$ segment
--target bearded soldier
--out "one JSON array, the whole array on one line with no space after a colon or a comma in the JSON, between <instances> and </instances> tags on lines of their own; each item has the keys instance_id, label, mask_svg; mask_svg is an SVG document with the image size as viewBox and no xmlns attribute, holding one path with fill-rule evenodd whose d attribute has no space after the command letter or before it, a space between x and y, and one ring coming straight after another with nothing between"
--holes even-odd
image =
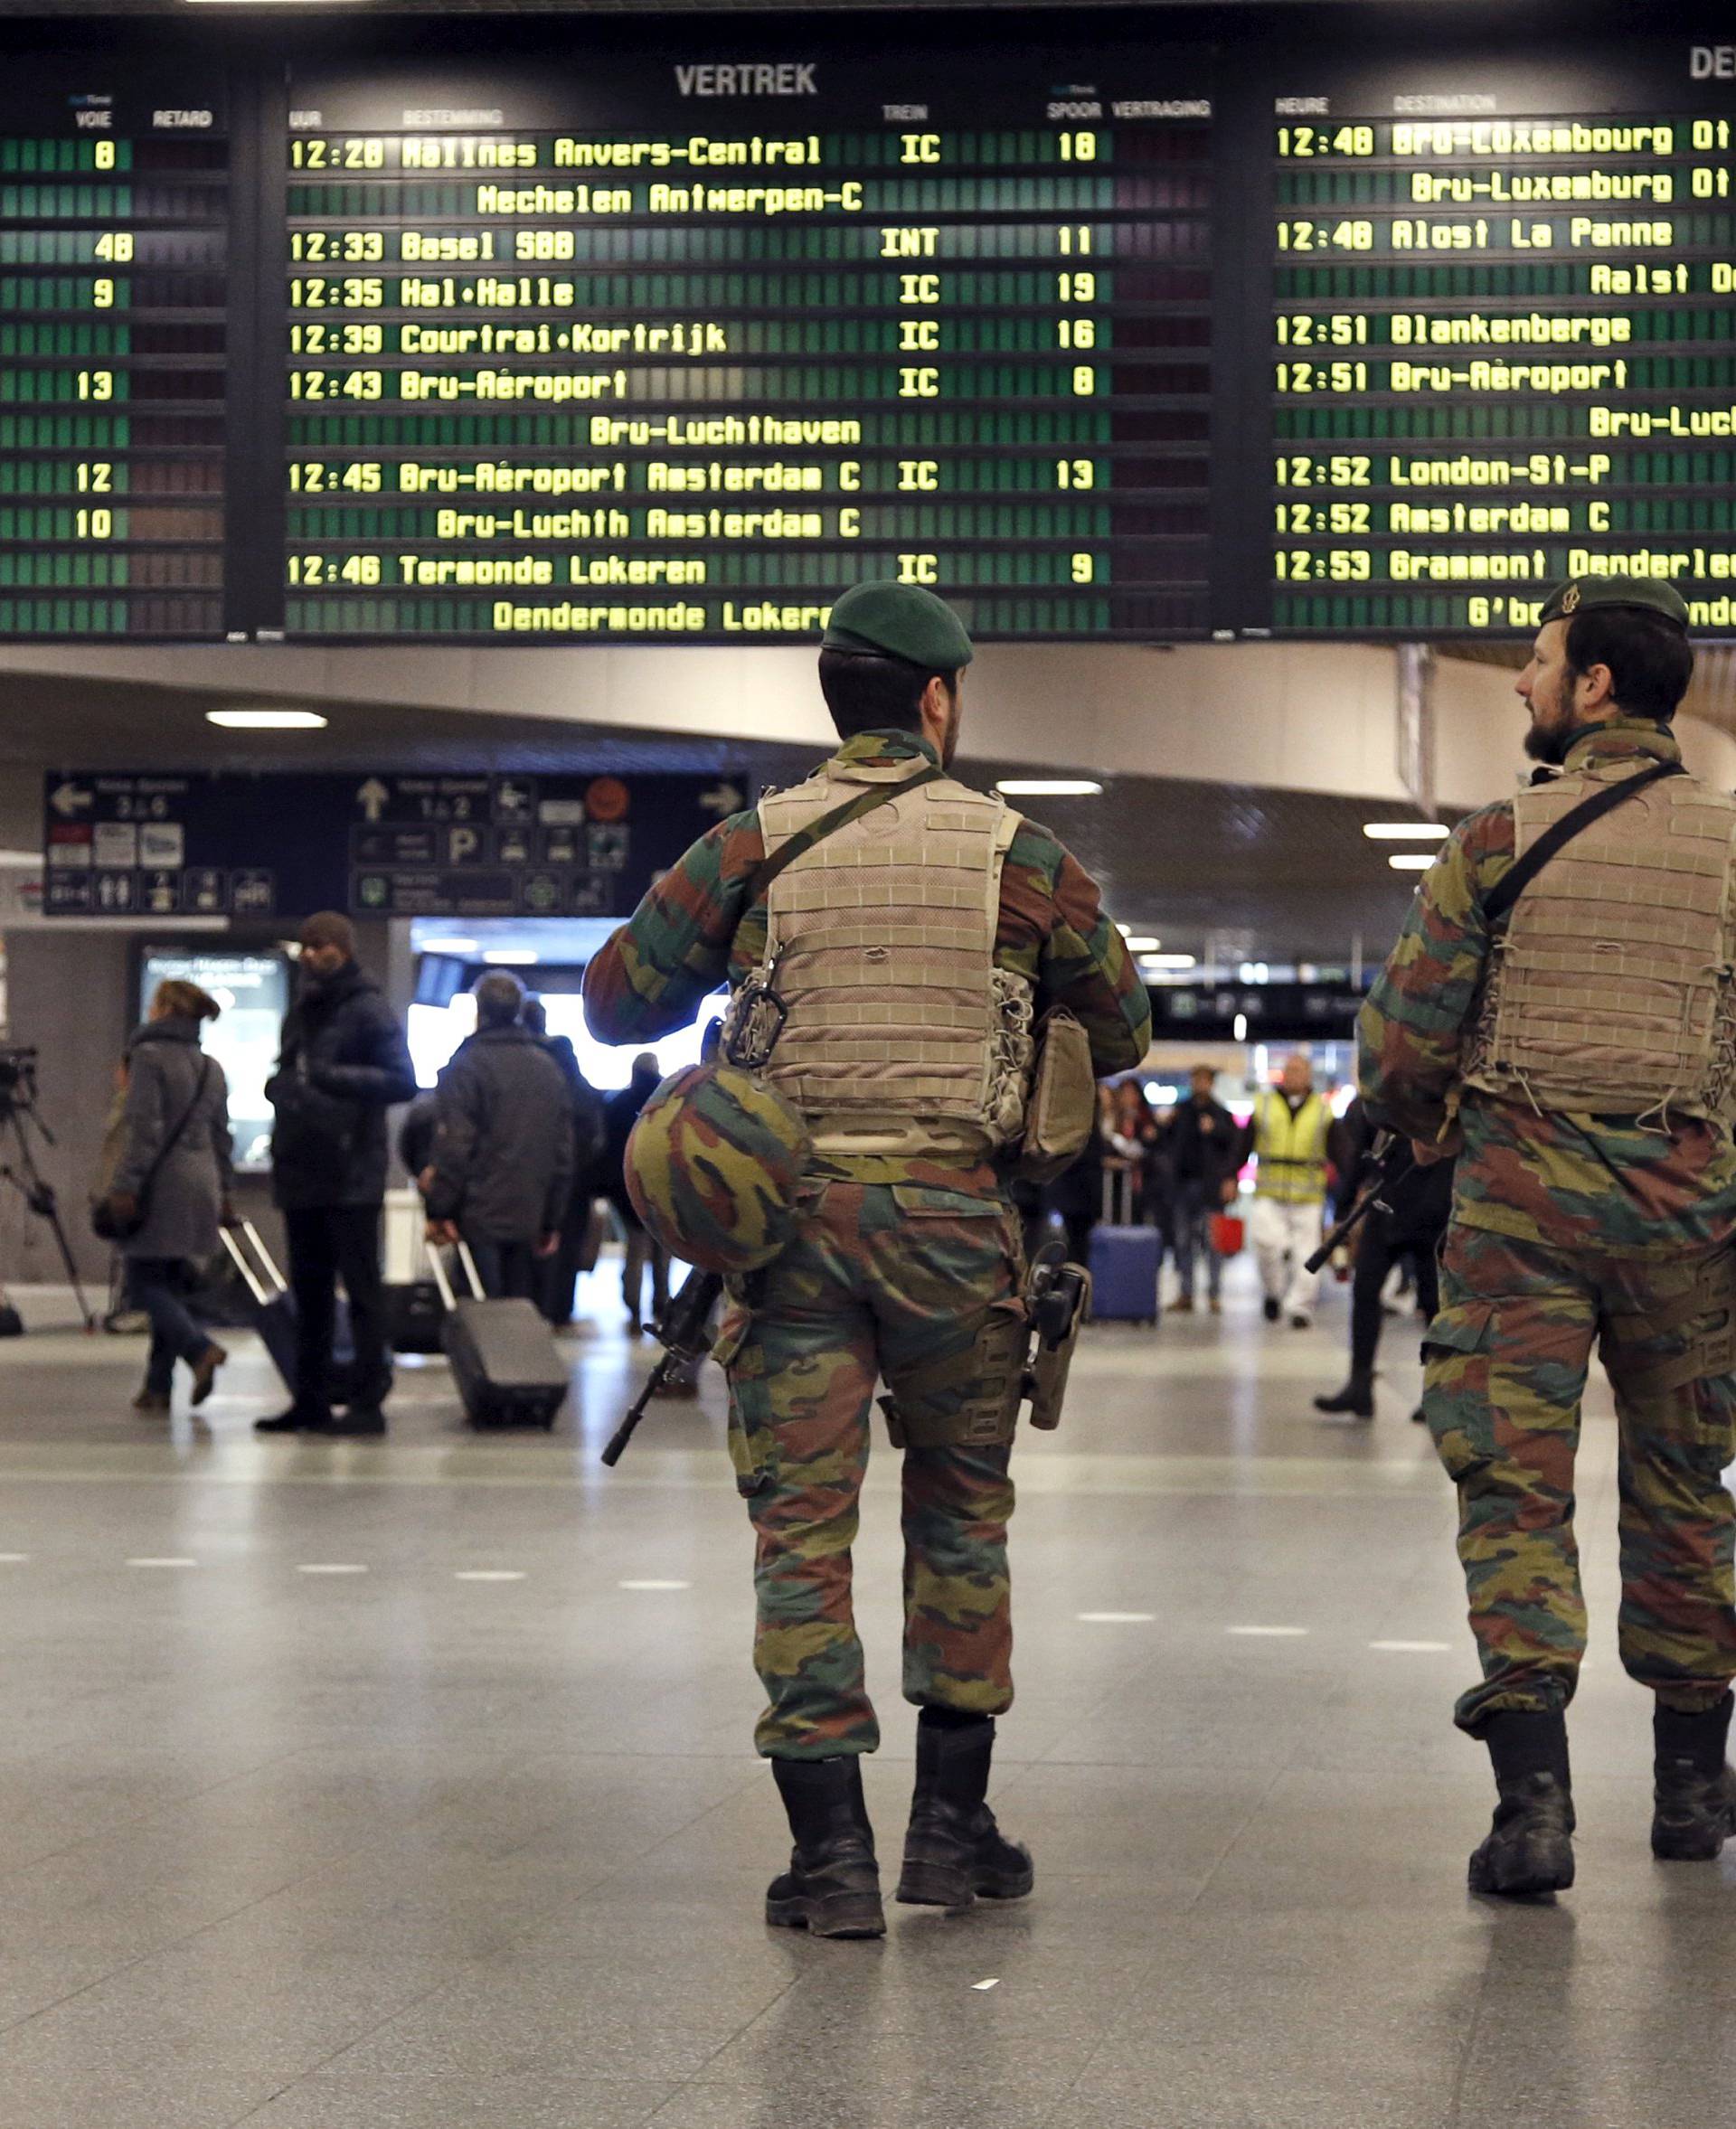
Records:
<instances>
[{"instance_id":1,"label":"bearded soldier","mask_svg":"<svg viewBox=\"0 0 1736 2129\"><path fill-rule=\"evenodd\" d=\"M1483 1679L1458 1702L1458 1724L1489 1747L1499 1796L1492 1831L1469 1862L1473 1891L1520 1895L1565 1889L1574 1879L1566 1719L1587 1637L1573 1530L1573 1470L1583 1387L1594 1342L1612 1381L1619 1428L1620 1653L1628 1674L1655 1693L1655 1854L1665 1860L1711 1860L1736 1827L1736 1779L1724 1762L1736 1659L1731 1500L1720 1475L1736 1455L1731 1231L1736 1229L1736 1003L1735 799L1684 773L1670 722L1693 673L1685 604L1670 586L1639 578L1585 576L1551 595L1518 688L1532 714L1525 750L1543 765L1529 788L1459 823L1429 873L1360 1022L1361 1087L1372 1114L1413 1136L1424 1160L1461 1148L1441 1267L1441 1307L1427 1333L1424 1414L1460 1500L1460 1545Z\"/></svg>"},{"instance_id":2,"label":"bearded soldier","mask_svg":"<svg viewBox=\"0 0 1736 2129\"><path fill-rule=\"evenodd\" d=\"M952 610L920 588L859 584L831 608L819 663L820 686L843 744L807 783L722 823L691 849L588 966L584 996L591 1031L611 1043L643 1042L680 1028L726 978L735 992L725 1052L759 1027L754 1088L721 1124L684 1112L713 1156L684 1162L688 1218L760 1232L772 1172L790 1150L772 1105L804 1134L787 1241L765 1267L734 1280L714 1351L729 1374L731 1455L756 1533L756 1667L768 1697L756 1743L771 1763L795 1841L790 1870L769 1888L766 1919L829 1936L881 1936L885 1928L859 1762L881 1739L851 1608L851 1563L876 1379L884 1380L891 1437L903 1449L904 1695L919 1708L917 1784L898 1898L951 1908L1030 1892L1030 1855L1001 1836L986 1801L995 1719L1012 1703L1006 1529L1014 1501L1008 1468L1023 1324L1020 1226L1005 1182L1024 1124L1035 1017L1060 1007L1075 1015L1099 1075L1137 1066L1149 1040L1149 1003L1090 879L1052 835L949 776L972 644ZM668 1102L648 1109L639 1131L655 1140ZM750 1157L760 1186L733 1187Z\"/></svg>"}]
</instances>

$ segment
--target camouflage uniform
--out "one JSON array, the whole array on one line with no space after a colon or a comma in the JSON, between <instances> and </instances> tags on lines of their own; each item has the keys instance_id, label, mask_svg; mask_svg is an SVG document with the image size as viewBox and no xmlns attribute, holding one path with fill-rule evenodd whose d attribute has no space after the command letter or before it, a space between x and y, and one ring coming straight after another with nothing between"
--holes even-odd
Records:
<instances>
[{"instance_id":1,"label":"camouflage uniform","mask_svg":"<svg viewBox=\"0 0 1736 2129\"><path fill-rule=\"evenodd\" d=\"M730 1451L756 1532L757 1668L769 1700L756 1737L763 1755L812 1760L873 1750L880 1739L851 1606L851 1564L875 1381L956 1362L958 1396L972 1395L976 1349L986 1323L1019 1314L1020 1226L995 1166L951 1167L908 1155L817 1156L802 1186L802 1217L794 1242L765 1270L734 1282L714 1352L730 1375ZM905 1694L913 1702L994 1716L1012 1702L1006 1527L1014 1503L1007 1448L949 1447L904 1450ZM592 1032L613 1043L643 1042L683 1026L720 982L739 984L761 961L768 929L764 904L747 907L747 886L766 853L756 811L728 819L689 851L587 968L584 997ZM1085 1024L1099 1073L1132 1068L1149 1037L1149 1003L1089 877L1052 835L1028 821L1017 830L1003 868L995 960L1034 983L1040 1009L1065 1003ZM875 732L845 742L837 758L868 768L936 758L925 740L903 732Z\"/></svg>"},{"instance_id":2,"label":"camouflage uniform","mask_svg":"<svg viewBox=\"0 0 1736 2129\"><path fill-rule=\"evenodd\" d=\"M1484 1679L1458 1700L1457 1721L1474 1736L1499 1711L1559 1711L1572 1697L1587 1634L1573 1527L1573 1466L1589 1357L1598 1342L1615 1392L1619 1429L1620 1652L1627 1670L1666 1707L1692 1714L1717 1705L1736 1672L1736 1611L1731 1567L1736 1512L1720 1474L1736 1455L1736 1381L1722 1374L1670 1386L1671 1364L1704 1336L1729 1302L1729 1245L1736 1225L1736 1152L1722 1125L1547 1111L1458 1085L1491 951L1484 901L1515 858L1514 806L1503 801L1463 820L1422 883L1401 937L1359 1019L1361 1090L1381 1119L1424 1141L1446 1137L1455 1118L1464 1138L1441 1269L1441 1308L1426 1334L1424 1413L1460 1500L1460 1544ZM1615 719L1574 741L1564 766L1679 759L1675 738L1651 721Z\"/></svg>"}]
</instances>

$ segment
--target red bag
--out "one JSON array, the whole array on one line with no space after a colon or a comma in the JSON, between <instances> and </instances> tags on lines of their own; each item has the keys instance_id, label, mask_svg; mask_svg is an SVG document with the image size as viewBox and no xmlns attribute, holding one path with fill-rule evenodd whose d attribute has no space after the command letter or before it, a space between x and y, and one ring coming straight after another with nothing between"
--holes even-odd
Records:
<instances>
[{"instance_id":1,"label":"red bag","mask_svg":"<svg viewBox=\"0 0 1736 2129\"><path fill-rule=\"evenodd\" d=\"M1221 1258L1232 1257L1242 1251L1245 1237L1245 1223L1240 1215L1220 1212L1210 1216L1210 1239L1212 1248Z\"/></svg>"}]
</instances>

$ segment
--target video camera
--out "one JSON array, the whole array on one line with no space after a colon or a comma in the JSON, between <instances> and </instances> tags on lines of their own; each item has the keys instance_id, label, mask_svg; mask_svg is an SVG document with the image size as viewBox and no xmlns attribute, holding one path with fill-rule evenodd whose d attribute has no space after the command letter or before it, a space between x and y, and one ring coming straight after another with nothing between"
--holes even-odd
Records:
<instances>
[{"instance_id":1,"label":"video camera","mask_svg":"<svg viewBox=\"0 0 1736 2129\"><path fill-rule=\"evenodd\" d=\"M0 1121L17 1109L29 1109L34 1102L39 1052L36 1048L0 1044Z\"/></svg>"}]
</instances>

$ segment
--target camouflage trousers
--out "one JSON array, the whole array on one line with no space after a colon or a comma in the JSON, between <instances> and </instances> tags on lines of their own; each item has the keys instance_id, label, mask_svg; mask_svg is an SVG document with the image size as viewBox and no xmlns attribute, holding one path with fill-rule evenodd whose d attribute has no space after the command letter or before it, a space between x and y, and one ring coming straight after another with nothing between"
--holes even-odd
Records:
<instances>
[{"instance_id":1,"label":"camouflage trousers","mask_svg":"<svg viewBox=\"0 0 1736 2129\"><path fill-rule=\"evenodd\" d=\"M756 1667L769 1699L755 1736L761 1755L798 1758L873 1751L880 1740L852 1606L852 1562L877 1378L895 1393L915 1371L963 1395L973 1387L972 1352L994 1314L1018 1307L1019 1239L1016 1217L989 1174L983 1192L907 1183L812 1182L797 1238L771 1266L733 1292L714 1350L730 1377L731 1456L756 1534ZM1011 1705L1011 1630L1005 1529L1014 1503L1007 1446L905 1448L902 1494L905 1698L911 1701L995 1716Z\"/></svg>"},{"instance_id":2,"label":"camouflage trousers","mask_svg":"<svg viewBox=\"0 0 1736 2129\"><path fill-rule=\"evenodd\" d=\"M1727 1249L1649 1260L1556 1248L1456 1223L1448 1229L1441 1266L1441 1305L1425 1337L1424 1414L1460 1501L1459 1546L1484 1681L1459 1699L1455 1719L1474 1737L1495 1712L1564 1708L1574 1691L1588 1631L1574 1531L1574 1465L1589 1361L1595 1342L1612 1381L1618 1422L1619 1650L1626 1670L1671 1708L1694 1712L1712 1705L1736 1673L1736 1590L1731 1580L1736 1509L1721 1474L1736 1456L1736 1377L1695 1371L1709 1359L1730 1365L1714 1335L1736 1300L1736 1274Z\"/></svg>"}]
</instances>

